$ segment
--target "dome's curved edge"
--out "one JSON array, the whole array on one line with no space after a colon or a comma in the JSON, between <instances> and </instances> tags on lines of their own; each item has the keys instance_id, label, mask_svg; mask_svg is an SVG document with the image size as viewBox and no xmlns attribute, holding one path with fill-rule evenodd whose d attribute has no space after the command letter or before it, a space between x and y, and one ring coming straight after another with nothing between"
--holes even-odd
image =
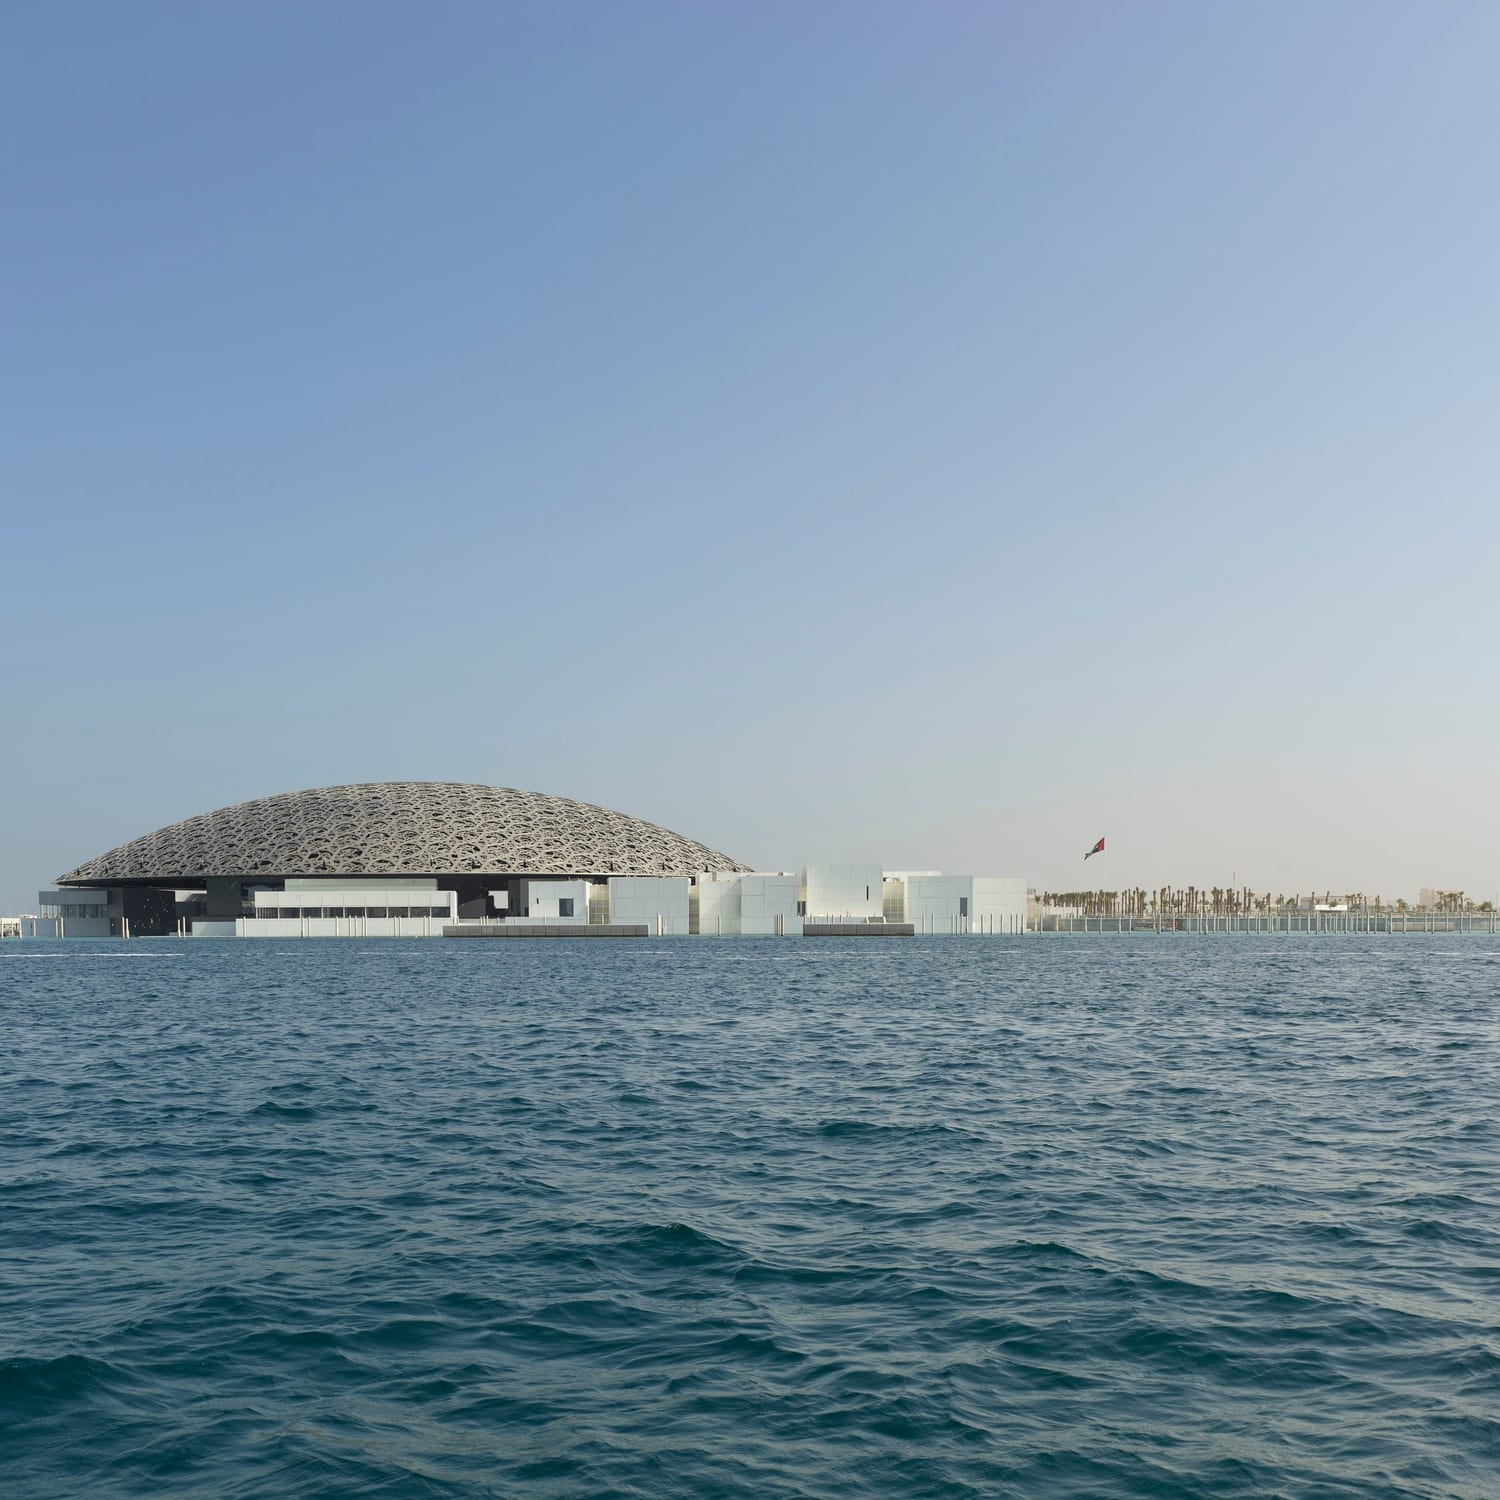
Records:
<instances>
[{"instance_id":1,"label":"dome's curved edge","mask_svg":"<svg viewBox=\"0 0 1500 1500\"><path fill-rule=\"evenodd\" d=\"M334 785L252 799L166 825L85 861L56 880L59 886L104 881L185 881L238 876L409 875L503 873L684 874L707 870L744 871L750 868L719 851L667 828L603 806L548 794L478 783L428 782L377 782Z\"/></svg>"}]
</instances>

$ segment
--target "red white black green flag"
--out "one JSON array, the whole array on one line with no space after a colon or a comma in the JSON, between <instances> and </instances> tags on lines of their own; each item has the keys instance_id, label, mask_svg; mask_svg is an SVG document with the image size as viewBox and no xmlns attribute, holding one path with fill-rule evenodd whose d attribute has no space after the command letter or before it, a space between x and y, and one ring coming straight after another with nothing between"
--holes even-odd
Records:
<instances>
[{"instance_id":1,"label":"red white black green flag","mask_svg":"<svg viewBox=\"0 0 1500 1500\"><path fill-rule=\"evenodd\" d=\"M1095 854L1105 852L1105 838L1101 837L1097 842L1084 856L1085 861Z\"/></svg>"}]
</instances>

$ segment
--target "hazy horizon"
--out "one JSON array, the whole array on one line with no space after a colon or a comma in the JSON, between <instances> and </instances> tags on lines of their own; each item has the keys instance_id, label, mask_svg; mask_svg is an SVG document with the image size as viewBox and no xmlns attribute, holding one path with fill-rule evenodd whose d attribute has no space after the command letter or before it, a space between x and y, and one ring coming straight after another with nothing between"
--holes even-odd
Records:
<instances>
[{"instance_id":1,"label":"hazy horizon","mask_svg":"<svg viewBox=\"0 0 1500 1500\"><path fill-rule=\"evenodd\" d=\"M831 857L1025 877L1036 888L1189 884L1405 897L1428 885L1500 900L1494 675L1500 212L1493 199L1500 11L1472 5L843 6L247 4L144 3L13 7L0 18L9 228L3 299L6 723L0 751L0 911L34 910L36 891L76 864L164 824L257 796L343 782L407 779L507 784L621 808L765 868Z\"/></svg>"}]
</instances>

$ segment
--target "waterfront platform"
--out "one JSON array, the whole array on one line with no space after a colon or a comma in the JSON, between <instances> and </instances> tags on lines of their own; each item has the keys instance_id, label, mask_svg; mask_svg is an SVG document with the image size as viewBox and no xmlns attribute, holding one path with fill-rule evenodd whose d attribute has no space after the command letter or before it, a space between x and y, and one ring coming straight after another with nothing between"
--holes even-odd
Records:
<instances>
[{"instance_id":1,"label":"waterfront platform","mask_svg":"<svg viewBox=\"0 0 1500 1500\"><path fill-rule=\"evenodd\" d=\"M523 923L477 923L443 926L442 933L443 938L490 938L511 939L534 938L645 938L650 935L649 924Z\"/></svg>"},{"instance_id":2,"label":"waterfront platform","mask_svg":"<svg viewBox=\"0 0 1500 1500\"><path fill-rule=\"evenodd\" d=\"M900 922L834 922L806 921L803 928L803 935L807 937L891 937L914 936L914 923Z\"/></svg>"}]
</instances>

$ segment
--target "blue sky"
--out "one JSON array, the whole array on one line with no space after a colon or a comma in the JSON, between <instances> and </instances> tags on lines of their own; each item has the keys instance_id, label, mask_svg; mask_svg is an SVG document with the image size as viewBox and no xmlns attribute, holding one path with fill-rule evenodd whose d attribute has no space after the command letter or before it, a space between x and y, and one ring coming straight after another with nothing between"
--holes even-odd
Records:
<instances>
[{"instance_id":1,"label":"blue sky","mask_svg":"<svg viewBox=\"0 0 1500 1500\"><path fill-rule=\"evenodd\" d=\"M454 779L530 787L622 807L766 866L841 855L1078 883L1083 849L1108 833L1111 883L1222 882L1414 895L1419 883L1500 895L1494 791L1500 216L1496 198L1500 11L1488 4L943 4L57 3L0 13L0 179L6 222L0 284L5 700L0 905L14 911L63 868L166 821L258 795L347 780Z\"/></svg>"}]
</instances>

